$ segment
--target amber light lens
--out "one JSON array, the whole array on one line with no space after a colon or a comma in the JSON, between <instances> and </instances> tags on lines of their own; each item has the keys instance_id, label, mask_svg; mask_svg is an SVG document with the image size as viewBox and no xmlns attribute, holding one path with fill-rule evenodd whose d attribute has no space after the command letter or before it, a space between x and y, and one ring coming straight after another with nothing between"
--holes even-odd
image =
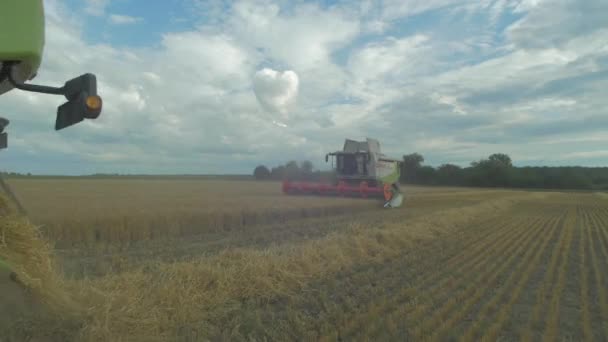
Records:
<instances>
[{"instance_id":1,"label":"amber light lens","mask_svg":"<svg viewBox=\"0 0 608 342\"><path fill-rule=\"evenodd\" d=\"M102 101L100 97L98 96L88 96L86 99L86 105L89 109L93 110L97 110L101 108L102 104Z\"/></svg>"}]
</instances>

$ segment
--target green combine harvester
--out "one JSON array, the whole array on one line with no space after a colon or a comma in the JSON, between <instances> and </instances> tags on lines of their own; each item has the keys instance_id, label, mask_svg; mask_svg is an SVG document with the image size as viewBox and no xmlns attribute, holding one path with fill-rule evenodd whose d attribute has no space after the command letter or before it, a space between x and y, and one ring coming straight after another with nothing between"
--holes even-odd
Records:
<instances>
[{"instance_id":1,"label":"green combine harvester","mask_svg":"<svg viewBox=\"0 0 608 342\"><path fill-rule=\"evenodd\" d=\"M32 84L28 83L36 77L42 62L45 39L45 27L44 6L42 0L1 0L0 5L0 96L11 91L25 91L64 96L67 101L57 108L55 126L55 130L60 130L78 123L86 119L95 119L100 115L102 108L102 99L97 93L97 83L95 75L88 73L67 81L63 86L57 87ZM8 148L8 137L5 131L10 122L7 118L0 117L0 149ZM0 185L9 197L21 208L7 184L0 179ZM6 262L0 259L0 271L10 269ZM15 274L10 272L12 278Z\"/></svg>"},{"instance_id":2,"label":"green combine harvester","mask_svg":"<svg viewBox=\"0 0 608 342\"><path fill-rule=\"evenodd\" d=\"M357 141L350 139L346 139L342 150L326 154L326 162L332 157L332 165L337 179L333 184L284 181L281 190L286 194L304 194L322 196L332 196L374 198L381 198L384 202L384 208L392 208L401 207L403 200L403 196L399 187L401 161L388 157L381 152L379 140L368 138L364 141Z\"/></svg>"}]
</instances>

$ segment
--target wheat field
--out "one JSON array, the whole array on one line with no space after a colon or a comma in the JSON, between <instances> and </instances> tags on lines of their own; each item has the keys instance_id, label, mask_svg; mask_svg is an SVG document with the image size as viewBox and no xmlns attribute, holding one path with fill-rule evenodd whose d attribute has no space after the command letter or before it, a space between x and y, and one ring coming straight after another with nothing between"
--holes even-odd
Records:
<instances>
[{"instance_id":1,"label":"wheat field","mask_svg":"<svg viewBox=\"0 0 608 342\"><path fill-rule=\"evenodd\" d=\"M432 340L486 341L503 340L608 340L608 197L592 193L539 192L453 188L404 187L407 196L402 209L384 210L373 200L282 196L279 183L203 181L43 180L10 181L24 203L33 224L27 229L38 229L48 244L54 270L54 293L61 291L78 305L77 314L36 324L35 331L23 331L25 324L16 325L12 334L55 340L113 341L284 340ZM10 237L0 246L0 256L16 259L10 239L18 239L14 225L1 224L2 236Z\"/></svg>"}]
</instances>

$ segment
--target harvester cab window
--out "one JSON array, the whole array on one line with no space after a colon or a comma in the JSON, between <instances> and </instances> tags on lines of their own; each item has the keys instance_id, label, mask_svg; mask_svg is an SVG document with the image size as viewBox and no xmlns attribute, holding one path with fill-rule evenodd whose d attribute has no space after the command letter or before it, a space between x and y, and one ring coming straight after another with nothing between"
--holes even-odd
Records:
<instances>
[{"instance_id":1,"label":"harvester cab window","mask_svg":"<svg viewBox=\"0 0 608 342\"><path fill-rule=\"evenodd\" d=\"M336 156L337 162L337 170L340 174L347 175L367 175L367 162L366 155L362 154L340 154Z\"/></svg>"},{"instance_id":2,"label":"harvester cab window","mask_svg":"<svg viewBox=\"0 0 608 342\"><path fill-rule=\"evenodd\" d=\"M337 157L337 169L338 173L345 175L352 175L356 173L356 169L357 167L356 162L353 155L338 154L336 157Z\"/></svg>"},{"instance_id":3,"label":"harvester cab window","mask_svg":"<svg viewBox=\"0 0 608 342\"><path fill-rule=\"evenodd\" d=\"M362 175L367 175L366 159L366 155L364 154L358 154L357 156L356 154L357 170L357 174Z\"/></svg>"}]
</instances>

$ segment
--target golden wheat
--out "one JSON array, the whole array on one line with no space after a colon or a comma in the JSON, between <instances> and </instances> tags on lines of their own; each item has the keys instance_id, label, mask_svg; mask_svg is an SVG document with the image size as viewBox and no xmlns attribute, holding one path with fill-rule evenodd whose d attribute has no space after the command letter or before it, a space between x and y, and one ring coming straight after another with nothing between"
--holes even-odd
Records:
<instances>
[{"instance_id":1,"label":"golden wheat","mask_svg":"<svg viewBox=\"0 0 608 342\"><path fill-rule=\"evenodd\" d=\"M533 329L538 327L541 317L541 311L545 306L547 294L547 287L551 287L555 282L554 278L556 277L555 273L557 269L559 258L562 256L561 253L564 249L564 245L567 240L566 230L562 228L558 241L554 246L548 268L546 272L542 283L538 288L536 292L536 302L531 316L526 327L522 331L521 339L527 341L532 339Z\"/></svg>"},{"instance_id":2,"label":"golden wheat","mask_svg":"<svg viewBox=\"0 0 608 342\"><path fill-rule=\"evenodd\" d=\"M408 320L413 321L419 321L431 307L430 301L442 292L448 292L449 289L453 289L457 284L452 274L478 269L483 266L484 258L477 258L483 253L494 248L496 244L503 242L502 238L506 235L511 235L510 228L516 226L517 220L515 221L503 221L502 225L497 226L495 230L491 229L489 234L484 234L471 249L472 253L460 253L441 264L441 267L434 272L426 274L415 282L419 284L414 288L408 288L403 291L404 296L395 296L392 301L388 303L380 313L382 316L391 315L390 309L396 307L394 303L398 303L399 310L409 310ZM503 233L501 234L496 234L496 230ZM358 324L363 324L364 320L357 323ZM481 224L487 224L490 222L484 222ZM512 236L513 240L517 235ZM433 266L429 264L429 268ZM424 298L420 298L422 294Z\"/></svg>"},{"instance_id":3,"label":"golden wheat","mask_svg":"<svg viewBox=\"0 0 608 342\"><path fill-rule=\"evenodd\" d=\"M522 241L512 253L505 254L509 256L503 262L497 257L496 269L494 268L483 277L479 277L466 284L464 289L460 292L455 301L460 305L455 312L448 316L448 314L454 306L445 306L437 310L437 313L430 319L427 328L430 331L433 326L431 322L439 320L444 324L438 329L432 331L431 338L435 339L442 336L455 323L461 320L468 311L480 300L483 295L493 287L498 286L497 282L498 278L511 268L517 269L522 263L517 261L520 253L521 259L525 260L532 255L532 254L542 242L541 238L544 232L544 229L536 229L537 226L542 225L542 220L529 229L531 233ZM496 296L496 291L491 295ZM492 256L488 255L489 259Z\"/></svg>"},{"instance_id":4,"label":"golden wheat","mask_svg":"<svg viewBox=\"0 0 608 342\"><path fill-rule=\"evenodd\" d=\"M416 306L413 312L406 318L411 322L419 322L419 333L423 334L443 317L456 305L460 303L460 298L466 297L466 292L463 292L467 284L476 283L482 281L489 271L492 270L492 263L497 261L490 258L485 258L483 254L477 254L471 259L472 263L470 267L462 268L462 273L469 276L461 277L451 282L439 281L440 286L433 288L428 294L426 302ZM512 250L518 248L523 240L523 238L530 234L517 234L516 230L509 239L501 240L498 251L503 252L507 255L512 254ZM441 297L441 294L450 299L438 308L433 308L433 302L434 298ZM449 268L438 272L439 275L446 276L451 279ZM423 335L414 335L420 339ZM430 318L425 319L423 318L435 314ZM485 249L486 252L492 249ZM483 270L487 270L485 274Z\"/></svg>"},{"instance_id":5,"label":"golden wheat","mask_svg":"<svg viewBox=\"0 0 608 342\"><path fill-rule=\"evenodd\" d=\"M0 326L8 325L9 331L1 332L3 336L10 339L13 333L12 329L20 329L18 324L25 324L38 329L41 320L51 321L54 327L52 334L56 336L61 333L64 323L79 322L86 314L83 306L73 300L66 288L63 278L57 273L52 251L48 243L41 238L39 230L24 217L17 214L9 207L5 199L0 194L0 260L11 269L13 279L17 282L11 287L3 286L3 296L16 296L18 304L10 309L10 312L0 310L0 317L3 321Z\"/></svg>"},{"instance_id":6,"label":"golden wheat","mask_svg":"<svg viewBox=\"0 0 608 342\"><path fill-rule=\"evenodd\" d=\"M28 180L16 179L10 181L28 209L34 221L40 223L47 238L63 246L89 246L100 243L121 243L223 231L227 229L239 229L250 226L284 222L295 218L322 217L377 209L379 205L377 201L352 198L343 198L300 196L283 196L279 183L274 182L165 180L48 180L38 179Z\"/></svg>"},{"instance_id":7,"label":"golden wheat","mask_svg":"<svg viewBox=\"0 0 608 342\"><path fill-rule=\"evenodd\" d=\"M505 323L514 304L519 298L532 273L539 265L540 259L549 243L557 230L555 224L558 220L554 219L549 221L547 226L550 227L550 232L547 232L542 238L542 243L535 251L529 262L523 258L518 266L518 269L514 270L498 292L494 293L492 299L487 302L476 315L482 319L488 319L490 312L495 311L500 307L499 311L494 319L490 319L491 324L484 335L480 337L483 340L496 340L500 330ZM463 334L465 340L473 340L473 336L476 336L480 329L480 325L474 325L468 331ZM506 297L508 298L507 302L501 305L498 303ZM514 289L509 288L511 284L514 285Z\"/></svg>"},{"instance_id":8,"label":"golden wheat","mask_svg":"<svg viewBox=\"0 0 608 342\"><path fill-rule=\"evenodd\" d=\"M546 329L543 338L544 341L553 341L557 339L558 323L561 297L565 286L565 280L567 269L567 263L571 248L570 248L577 218L574 211L571 209L568 213L562 229L567 231L566 241L562 252L562 260L559 269L556 286L553 289L552 298L550 303L548 315L546 321Z\"/></svg>"},{"instance_id":9,"label":"golden wheat","mask_svg":"<svg viewBox=\"0 0 608 342\"><path fill-rule=\"evenodd\" d=\"M591 263L596 282L595 283L599 298L599 303L602 320L602 328L605 338L608 337L608 296L605 289L606 281L603 275L605 274L600 267L598 253L596 255L596 250L593 242L597 240L601 251L601 258L605 261L608 257L608 252L605 244L600 241L602 241L601 236L606 237L606 224L605 220L602 224L592 223L591 232L592 237L590 244Z\"/></svg>"},{"instance_id":10,"label":"golden wheat","mask_svg":"<svg viewBox=\"0 0 608 342\"><path fill-rule=\"evenodd\" d=\"M579 253L580 263L579 263L581 278L581 294L580 292L582 314L581 315L581 323L584 340L589 341L593 340L593 333L591 325L589 298L589 293L587 255L591 241L590 229L585 219L580 229L583 231L583 235L579 241Z\"/></svg>"},{"instance_id":11,"label":"golden wheat","mask_svg":"<svg viewBox=\"0 0 608 342\"><path fill-rule=\"evenodd\" d=\"M428 289L432 287L431 293L439 293L447 282L442 277L452 272L449 267L455 265L460 269L465 270L470 263L479 266L479 260L476 260L476 256L487 249L492 247L494 243L500 240L490 236L484 236L489 239L480 238L480 246L476 246L472 249L474 258L472 258L467 254L461 254L467 257L463 259L455 257L450 258L448 262L444 264L429 276L425 274L421 279L417 279L418 285L414 288L405 288L401 290L399 295L393 296L386 306L382 306L378 307L378 315L385 317L393 315L396 308L399 312L406 311L412 313L408 317L408 321L417 321L416 316L421 317L425 310L429 309L430 305L427 300L433 297L427 293ZM369 320L368 313L357 319L351 319L344 330L346 334L351 334L353 329L356 329ZM503 227L499 225L501 234L504 231L510 232L509 226L517 226L517 219L515 223L510 221L506 223ZM482 220L481 225L486 224L493 223L495 220ZM436 269L429 264L429 268L421 265L420 269ZM472 231L471 226L467 226L467 232ZM439 284L433 284L432 280L436 280ZM419 294L424 294L424 298L420 298ZM496 230L490 229L495 234ZM375 306L369 310L374 310Z\"/></svg>"}]
</instances>

